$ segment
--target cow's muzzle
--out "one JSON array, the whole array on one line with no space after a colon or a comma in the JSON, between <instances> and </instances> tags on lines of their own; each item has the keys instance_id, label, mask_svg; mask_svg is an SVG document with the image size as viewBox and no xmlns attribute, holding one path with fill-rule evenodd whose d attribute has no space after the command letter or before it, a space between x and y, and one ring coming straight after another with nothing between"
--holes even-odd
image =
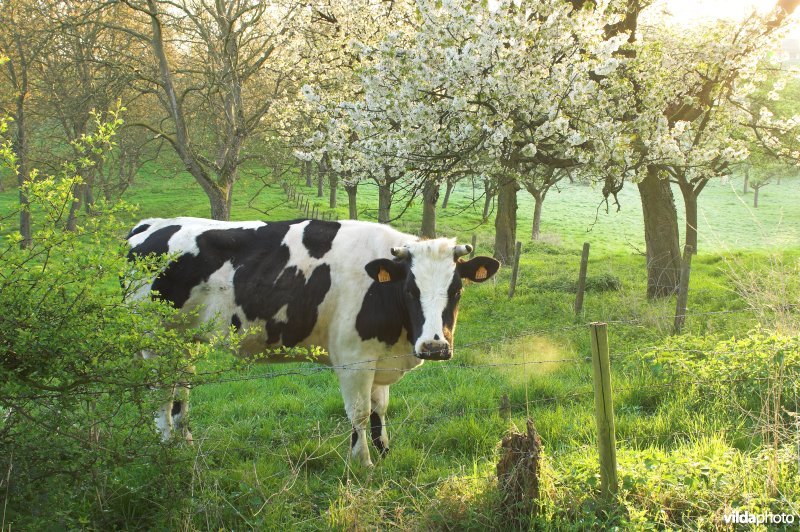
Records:
<instances>
[{"instance_id":1,"label":"cow's muzzle","mask_svg":"<svg viewBox=\"0 0 800 532\"><path fill-rule=\"evenodd\" d=\"M452 351L448 342L432 341L430 342L424 342L415 353L416 357L423 360L429 360L442 361L452 359Z\"/></svg>"}]
</instances>

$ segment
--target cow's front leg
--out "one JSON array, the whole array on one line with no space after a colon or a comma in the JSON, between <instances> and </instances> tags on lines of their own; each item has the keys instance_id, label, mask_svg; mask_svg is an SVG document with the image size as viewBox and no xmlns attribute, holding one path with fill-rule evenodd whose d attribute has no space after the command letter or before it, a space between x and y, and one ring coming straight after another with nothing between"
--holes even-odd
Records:
<instances>
[{"instance_id":1,"label":"cow's front leg","mask_svg":"<svg viewBox=\"0 0 800 532\"><path fill-rule=\"evenodd\" d=\"M161 436L163 442L169 440L173 432L174 423L173 410L175 404L171 396L169 400L163 403L158 410L155 417L156 426Z\"/></svg>"},{"instance_id":2,"label":"cow's front leg","mask_svg":"<svg viewBox=\"0 0 800 532\"><path fill-rule=\"evenodd\" d=\"M376 448L380 453L382 458L389 452L389 442L388 433L386 427L386 414L388 406L389 396L389 385L373 385L371 396L371 405L370 424L372 441Z\"/></svg>"},{"instance_id":3,"label":"cow's front leg","mask_svg":"<svg viewBox=\"0 0 800 532\"><path fill-rule=\"evenodd\" d=\"M372 466L369 452L367 431L371 410L371 391L374 372L360 368L341 368L337 372L346 411L352 424L353 430L351 438L351 458L365 466Z\"/></svg>"}]
</instances>

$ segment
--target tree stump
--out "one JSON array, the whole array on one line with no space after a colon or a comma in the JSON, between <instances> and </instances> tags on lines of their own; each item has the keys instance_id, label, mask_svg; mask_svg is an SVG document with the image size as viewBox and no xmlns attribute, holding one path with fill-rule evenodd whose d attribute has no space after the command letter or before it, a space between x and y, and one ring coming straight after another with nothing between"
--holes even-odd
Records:
<instances>
[{"instance_id":1,"label":"tree stump","mask_svg":"<svg viewBox=\"0 0 800 532\"><path fill-rule=\"evenodd\" d=\"M531 419L526 421L527 429L527 434L515 432L504 437L501 443L501 456L497 466L498 485L501 496L501 511L508 526L514 529L528 529L530 520L536 508L535 503L539 496L539 483L540 461L542 450L541 440Z\"/></svg>"}]
</instances>

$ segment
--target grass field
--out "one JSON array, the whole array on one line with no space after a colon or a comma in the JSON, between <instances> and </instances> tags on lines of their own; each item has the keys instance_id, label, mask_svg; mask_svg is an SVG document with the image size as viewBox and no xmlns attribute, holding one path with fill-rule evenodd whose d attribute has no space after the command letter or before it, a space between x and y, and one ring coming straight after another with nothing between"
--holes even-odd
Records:
<instances>
[{"instance_id":1,"label":"grass field","mask_svg":"<svg viewBox=\"0 0 800 532\"><path fill-rule=\"evenodd\" d=\"M729 509L788 511L800 507L796 450L770 447L759 421L731 407L726 393L686 379L679 362L653 363L647 355L656 346L668 345L675 301L646 301L641 213L637 192L630 186L620 196L621 212L598 211L599 191L579 185L566 185L545 200L541 242L528 242L533 202L521 191L518 238L524 242L517 295L508 300L509 270L504 268L493 282L468 287L462 302L454 359L447 363L427 363L393 386L389 414L391 453L371 470L352 468L346 460L351 433L334 373L309 363L254 367L231 376L231 382L201 384L192 391L193 448L184 450L194 463L177 513L170 501L144 503L124 487L137 473L121 474L119 492L108 511L119 516L117 524L144 523L145 528L262 529L404 529L479 530L502 527L494 471L500 438L513 426L523 427L526 416L533 418L545 448L541 485L541 506L534 525L539 529L636 528L718 528ZM774 257L779 255L786 271L796 273L800 247L800 182L794 178L762 189L760 208L751 209L752 195L740 197L740 183L709 185L700 198L700 252L694 263L685 341L708 345L707 336L740 337L759 325L731 279L745 271L776 272ZM609 320L621 490L617 506L599 505L589 340L586 322ZM187 175L163 178L164 171L147 168L124 198L140 206L140 216L208 215L207 199ZM286 219L300 216L279 187L248 178L237 188L232 216L237 219ZM462 184L438 219L440 233L465 241L478 233L479 252L491 254L491 225L480 225L480 199L474 206L468 186ZM581 317L572 313L581 242L590 241L589 288ZM365 185L358 193L364 220L373 212L377 191ZM394 225L415 232L421 215L415 204ZM10 192L0 195L0 208L9 210L17 198ZM498 408L504 395L509 397L512 412L507 419ZM346 218L346 194L340 193L337 214ZM786 299L796 298L797 283L788 282ZM258 375L272 372L295 374L259 379Z\"/></svg>"}]
</instances>

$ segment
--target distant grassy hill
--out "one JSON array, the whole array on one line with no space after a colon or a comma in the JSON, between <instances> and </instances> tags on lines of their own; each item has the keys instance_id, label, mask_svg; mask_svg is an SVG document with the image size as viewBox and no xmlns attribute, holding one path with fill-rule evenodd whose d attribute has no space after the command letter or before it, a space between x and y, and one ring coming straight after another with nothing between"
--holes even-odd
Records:
<instances>
[{"instance_id":1,"label":"distant grassy hill","mask_svg":"<svg viewBox=\"0 0 800 532\"><path fill-rule=\"evenodd\" d=\"M754 249L769 249L800 246L800 177L784 178L780 184L771 184L761 189L759 209L752 208L752 192L742 195L740 178L725 183L720 180L712 181L701 194L699 208L699 253ZM579 248L583 241L591 242L595 251L635 253L644 249L643 225L640 200L635 185L628 183L619 195L620 211L610 202L607 212L598 188L564 182L550 192L545 202L542 219L542 239L549 243ZM208 200L189 174L151 164L142 169L135 183L125 192L124 199L140 206L140 217L209 216ZM252 172L240 180L234 191L233 219L288 219L300 217L302 213L288 202L285 193L262 172ZM478 234L481 245L490 246L493 239L493 222L481 223L482 199L468 182L461 182L454 190L448 208L438 209L437 230L442 236L456 236L468 242L474 232ZM418 231L421 217L419 201L404 210L406 200L399 198L393 206L392 215L401 217L392 223L398 228L412 233ZM521 189L519 193L518 240L529 242L534 203L528 193ZM360 219L375 220L377 212L377 187L371 183L365 183L358 189ZM0 195L0 210L7 212L18 202L16 189L9 187ZM302 185L301 190L324 212L329 212L327 187L323 198L316 198L316 187L308 188ZM347 218L347 194L340 189L336 214L341 218ZM682 200L676 188L675 197L683 231Z\"/></svg>"},{"instance_id":2,"label":"distant grassy hill","mask_svg":"<svg viewBox=\"0 0 800 532\"><path fill-rule=\"evenodd\" d=\"M777 248L800 245L800 178L786 178L779 185L772 184L760 190L760 208L752 208L752 192L743 196L739 179L726 183L716 180L709 184L700 196L699 221L699 253L733 250ZM628 184L619 195L620 211L611 203L607 211L598 188L565 183L551 191L545 202L542 220L543 240L578 248L584 240L591 242L596 250L636 252L644 248L643 226L640 200L635 185ZM142 217L183 215L207 217L209 212L207 199L191 177L183 172L164 179L162 169L150 167L141 172L138 180L125 195L125 199L140 206ZM467 240L476 232L482 244L491 245L494 229L491 221L481 225L482 200L466 181L456 186L447 209L438 209L437 225L440 234ZM282 189L251 176L243 178L234 191L233 219L286 219L300 216L301 212L288 203ZM392 216L402 216L392 224L409 232L418 232L421 215L418 202L400 214L405 204L401 197L393 207ZM523 189L519 194L518 240L529 241L534 201ZM361 219L376 219L377 188L370 182L359 187L359 209ZM316 187L300 189L324 212L328 212L327 188L323 198L316 198ZM347 195L342 189L338 194L337 216L347 218ZM679 215L683 224L681 194L676 189L675 194Z\"/></svg>"}]
</instances>

